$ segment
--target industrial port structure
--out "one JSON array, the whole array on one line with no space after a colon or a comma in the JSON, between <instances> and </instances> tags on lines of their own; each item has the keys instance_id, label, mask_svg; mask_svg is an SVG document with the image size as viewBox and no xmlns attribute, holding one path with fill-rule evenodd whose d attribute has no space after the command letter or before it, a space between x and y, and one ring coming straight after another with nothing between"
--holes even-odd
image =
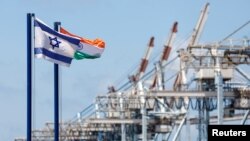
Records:
<instances>
[{"instance_id":1,"label":"industrial port structure","mask_svg":"<svg viewBox=\"0 0 250 141\"><path fill-rule=\"evenodd\" d=\"M208 44L199 44L199 40L207 18L210 4L206 4L202 11L199 19L186 48L179 49L176 57L169 57L174 44L175 37L177 33L178 23L174 22L160 58L155 64L155 66L152 70L146 71L149 60L154 44L154 36L150 40L145 55L142 59L140 66L135 74L130 76L128 82L119 88L112 86L108 88L109 92L103 95L100 95L95 98L95 102L80 112L71 120L60 123L60 140L65 141L150 141L154 141L183 140L184 135L186 141L207 141L207 128L209 124L222 124L229 121L236 121L240 124L244 125L249 117L250 101L250 77L238 66L250 64L250 39L231 39L231 34L223 40ZM43 129L33 130L32 137L34 141L52 141L54 137L53 123L47 123ZM178 60L180 66L179 71L166 79L167 67ZM172 89L167 89L166 84L170 79L174 79ZM239 81L235 78L236 74L244 79L244 81ZM236 32L250 23L249 21L234 32ZM22 141L27 140L24 138L17 138L16 141ZM195 129L197 133L194 134L190 129Z\"/></svg>"}]
</instances>

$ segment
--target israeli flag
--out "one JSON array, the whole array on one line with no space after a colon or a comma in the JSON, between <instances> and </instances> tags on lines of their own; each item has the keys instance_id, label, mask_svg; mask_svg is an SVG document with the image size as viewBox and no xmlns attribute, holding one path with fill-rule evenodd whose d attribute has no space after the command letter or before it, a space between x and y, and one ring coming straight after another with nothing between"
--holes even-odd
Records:
<instances>
[{"instance_id":1,"label":"israeli flag","mask_svg":"<svg viewBox=\"0 0 250 141\"><path fill-rule=\"evenodd\" d=\"M36 59L37 58L42 58L57 64L67 66L69 67L74 56L77 47L78 48L79 48L80 40L79 38L70 36L57 32L56 31L52 29L40 20L36 18L34 20L35 40L35 46L34 51Z\"/></svg>"}]
</instances>

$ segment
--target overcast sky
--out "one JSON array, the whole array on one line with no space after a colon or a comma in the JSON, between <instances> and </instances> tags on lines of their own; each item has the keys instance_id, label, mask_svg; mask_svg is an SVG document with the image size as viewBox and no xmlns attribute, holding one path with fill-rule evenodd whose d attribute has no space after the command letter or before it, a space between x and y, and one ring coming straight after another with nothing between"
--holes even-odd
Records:
<instances>
[{"instance_id":1,"label":"overcast sky","mask_svg":"<svg viewBox=\"0 0 250 141\"><path fill-rule=\"evenodd\" d=\"M0 62L0 137L0 141L13 141L15 137L26 136L26 14L30 12L34 13L40 19L52 27L54 21L60 21L64 27L71 32L83 37L91 39L98 38L102 38L106 43L106 48L101 58L94 60L83 60L79 61L73 60L71 68L63 67L62 72L63 98L63 105L62 116L63 120L69 120L85 107L92 103L96 95L107 93L107 86L112 84L121 78L126 79L128 70L139 62L144 52L150 37L155 35L155 48L154 52L159 52L162 48L168 36L169 30L175 20L179 22L177 40L185 39L192 31L199 17L200 11L207 1L203 0L0 0L0 6L1 30L0 39L1 43ZM210 42L219 41L250 19L250 0L211 0L209 16L200 42ZM53 121L53 64L47 61L35 59L35 64L35 128L43 128L46 121ZM233 37L237 38L249 37L249 26Z\"/></svg>"}]
</instances>

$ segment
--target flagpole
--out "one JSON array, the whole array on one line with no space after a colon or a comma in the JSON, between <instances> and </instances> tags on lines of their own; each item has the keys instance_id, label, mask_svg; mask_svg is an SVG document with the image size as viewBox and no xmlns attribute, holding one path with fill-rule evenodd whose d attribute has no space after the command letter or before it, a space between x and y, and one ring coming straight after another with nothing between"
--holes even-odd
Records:
<instances>
[{"instance_id":1,"label":"flagpole","mask_svg":"<svg viewBox=\"0 0 250 141\"><path fill-rule=\"evenodd\" d=\"M32 65L33 56L32 51L33 53L32 46L33 41L32 34L32 21L35 14L31 13L28 13L27 16L27 141L32 141L32 87L33 89L32 82L32 72L33 74Z\"/></svg>"},{"instance_id":2,"label":"flagpole","mask_svg":"<svg viewBox=\"0 0 250 141\"><path fill-rule=\"evenodd\" d=\"M59 141L59 100L60 84L59 86L60 79L59 70L59 66L58 64L54 64L54 136L55 140L53 141ZM61 23L59 22L54 22L54 29L55 31L59 31L59 30Z\"/></svg>"}]
</instances>

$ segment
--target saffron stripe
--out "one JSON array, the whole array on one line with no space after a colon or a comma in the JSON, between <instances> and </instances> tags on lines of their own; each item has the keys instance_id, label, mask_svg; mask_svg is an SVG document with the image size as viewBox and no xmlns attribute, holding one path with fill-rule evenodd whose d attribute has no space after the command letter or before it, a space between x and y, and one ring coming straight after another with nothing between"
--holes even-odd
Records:
<instances>
[{"instance_id":1,"label":"saffron stripe","mask_svg":"<svg viewBox=\"0 0 250 141\"><path fill-rule=\"evenodd\" d=\"M102 39L98 39L92 40L81 37L73 34L64 29L65 28L60 27L60 33L62 33L70 36L77 37L81 39L81 43L88 44L97 48L101 48L104 49L105 47L105 43Z\"/></svg>"},{"instance_id":2,"label":"saffron stripe","mask_svg":"<svg viewBox=\"0 0 250 141\"><path fill-rule=\"evenodd\" d=\"M59 33L50 28L37 20L34 20L34 25L35 27L39 27L45 32L47 32L63 39L73 44L78 45L79 45L80 41L80 39L73 38Z\"/></svg>"},{"instance_id":3,"label":"saffron stripe","mask_svg":"<svg viewBox=\"0 0 250 141\"><path fill-rule=\"evenodd\" d=\"M34 51L35 54L42 54L53 59L63 62L69 64L71 64L72 58L58 54L50 51L44 48L35 48Z\"/></svg>"}]
</instances>

